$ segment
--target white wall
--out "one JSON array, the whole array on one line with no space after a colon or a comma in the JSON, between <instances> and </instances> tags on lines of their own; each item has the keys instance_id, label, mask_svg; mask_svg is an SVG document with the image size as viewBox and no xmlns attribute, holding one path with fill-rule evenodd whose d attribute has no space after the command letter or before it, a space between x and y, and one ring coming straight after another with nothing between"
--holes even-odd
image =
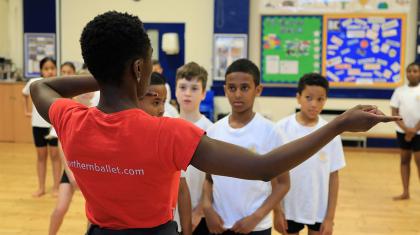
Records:
<instances>
[{"instance_id":1,"label":"white wall","mask_svg":"<svg viewBox=\"0 0 420 235\"><path fill-rule=\"evenodd\" d=\"M203 65L210 73L212 61L212 44L214 0L143 0L136 2L129 0L61 0L61 15L62 60L82 61L79 42L79 38L84 25L96 15L111 10L126 11L139 16L143 22L186 23L186 61L195 61ZM3 18L4 6L7 10L7 2L9 2L8 23L10 31L8 36L10 45L6 49L17 65L22 67L22 20L22 0L0 0L0 31L4 28ZM297 106L294 98L261 97L256 100L255 110L267 115L273 120L277 120L293 112ZM259 9L260 0L251 0L249 48L250 57L256 64L260 66L260 19L261 13ZM415 49L417 12L417 1L413 0L407 20L406 62L413 61ZM348 108L360 103L365 104L374 104L389 114L389 100L359 99L329 99L325 108ZM215 101L216 113L229 112L230 107L225 97L217 97ZM393 124L385 124L375 128L372 132L381 133L394 133ZM0 54L4 48L5 36L0 34Z\"/></svg>"},{"instance_id":2,"label":"white wall","mask_svg":"<svg viewBox=\"0 0 420 235\"><path fill-rule=\"evenodd\" d=\"M8 57L9 55L8 45L9 43L9 28L8 24L9 20L9 4L7 0L0 0L0 57Z\"/></svg>"},{"instance_id":3,"label":"white wall","mask_svg":"<svg viewBox=\"0 0 420 235\"><path fill-rule=\"evenodd\" d=\"M257 98L255 105L255 110L269 117L274 121L276 121L287 115L293 113L296 107L298 107L295 97L288 98L264 97ZM260 0L251 0L249 44L250 59L260 67L260 56L261 14L281 14L275 11L265 12L260 12ZM388 114L390 114L389 100L369 99L338 99L329 98L324 109L347 109L359 104L371 104L376 105L382 110ZM417 27L416 28L417 14L417 1L412 1L410 11L407 18L407 30L405 60L407 62L412 62L415 58L415 47ZM387 124L380 124L371 130L372 133L385 134L395 133L395 124L391 123ZM225 113L230 111L230 107L226 98L222 97L217 97L215 100L216 113ZM291 12L291 14L299 14L299 12Z\"/></svg>"},{"instance_id":4,"label":"white wall","mask_svg":"<svg viewBox=\"0 0 420 235\"><path fill-rule=\"evenodd\" d=\"M185 62L194 61L202 65L210 72L211 67L213 24L213 18L214 0L142 0L138 2L131 0L61 0L61 42L62 60L82 61L79 40L83 27L95 16L99 14L110 10L125 11L138 16L144 22L173 23L185 23L186 30L185 35Z\"/></svg>"}]
</instances>

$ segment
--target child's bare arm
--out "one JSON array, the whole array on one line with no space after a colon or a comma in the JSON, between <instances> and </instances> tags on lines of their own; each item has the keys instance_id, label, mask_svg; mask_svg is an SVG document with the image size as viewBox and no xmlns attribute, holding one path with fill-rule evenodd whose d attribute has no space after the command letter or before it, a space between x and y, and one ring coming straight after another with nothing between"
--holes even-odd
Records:
<instances>
[{"instance_id":1,"label":"child's bare arm","mask_svg":"<svg viewBox=\"0 0 420 235\"><path fill-rule=\"evenodd\" d=\"M373 106L364 106L360 105L345 112L321 128L306 136L277 148L261 157L257 157L255 153L234 145L219 141L203 136L197 148L193 158L191 164L202 171L214 174L254 180L263 180L267 181L289 170L303 162L332 140L336 136L345 131L353 131L355 132L368 130L379 122L383 122L399 120L399 117L391 117L385 116Z\"/></svg>"},{"instance_id":2,"label":"child's bare arm","mask_svg":"<svg viewBox=\"0 0 420 235\"><path fill-rule=\"evenodd\" d=\"M402 120L398 120L397 122L396 120L397 125L403 130L406 132L409 132L409 128L406 126ZM399 109L394 107L391 107L391 111L393 116L399 116Z\"/></svg>"},{"instance_id":3,"label":"child's bare arm","mask_svg":"<svg viewBox=\"0 0 420 235\"><path fill-rule=\"evenodd\" d=\"M213 199L212 195L213 193L213 183L211 177L211 175L207 174L203 186L203 192L202 196L203 202L203 209L206 219L207 226L210 232L216 234L220 234L224 232L225 230L223 226L224 222L214 209L212 205Z\"/></svg>"},{"instance_id":4,"label":"child's bare arm","mask_svg":"<svg viewBox=\"0 0 420 235\"><path fill-rule=\"evenodd\" d=\"M329 186L328 199L328 203L327 212L323 222L320 230L321 234L325 234L327 235L332 234L337 203L338 198L339 180L339 176L338 171L333 171L335 172L330 173Z\"/></svg>"},{"instance_id":5,"label":"child's bare arm","mask_svg":"<svg viewBox=\"0 0 420 235\"><path fill-rule=\"evenodd\" d=\"M271 210L275 209L285 195L288 191L290 187L290 182L289 173L287 172L280 175L271 181L272 188L272 192L266 199L262 205L252 214L236 222L233 226L231 230L237 233L246 234L251 233L258 224Z\"/></svg>"},{"instance_id":6,"label":"child's bare arm","mask_svg":"<svg viewBox=\"0 0 420 235\"><path fill-rule=\"evenodd\" d=\"M183 235L191 235L192 233L192 221L191 210L192 212L191 199L189 189L185 178L181 176L179 185L178 204L178 208L182 232Z\"/></svg>"},{"instance_id":7,"label":"child's bare arm","mask_svg":"<svg viewBox=\"0 0 420 235\"><path fill-rule=\"evenodd\" d=\"M30 116L32 115L30 111L30 107L29 96L24 94L23 93L24 101L24 113L26 116Z\"/></svg>"}]
</instances>

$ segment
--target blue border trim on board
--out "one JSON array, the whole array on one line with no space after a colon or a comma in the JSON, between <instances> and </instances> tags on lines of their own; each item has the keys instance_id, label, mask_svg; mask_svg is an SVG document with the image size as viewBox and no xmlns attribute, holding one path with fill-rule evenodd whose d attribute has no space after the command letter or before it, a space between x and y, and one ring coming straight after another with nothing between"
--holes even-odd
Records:
<instances>
[{"instance_id":1,"label":"blue border trim on board","mask_svg":"<svg viewBox=\"0 0 420 235\"><path fill-rule=\"evenodd\" d=\"M23 24L24 33L56 33L56 9L55 0L36 0L38 1L30 0L23 0L23 20L24 26Z\"/></svg>"},{"instance_id":2,"label":"blue border trim on board","mask_svg":"<svg viewBox=\"0 0 420 235\"><path fill-rule=\"evenodd\" d=\"M398 148L398 145L395 137L395 139L373 138L367 138L367 145L368 149L370 147L390 148Z\"/></svg>"},{"instance_id":3,"label":"blue border trim on board","mask_svg":"<svg viewBox=\"0 0 420 235\"><path fill-rule=\"evenodd\" d=\"M214 5L214 34L219 33L224 34L228 33L231 34L248 34L249 30L250 1L251 0L228 0L230 1L222 0L215 0Z\"/></svg>"},{"instance_id":4,"label":"blue border trim on board","mask_svg":"<svg viewBox=\"0 0 420 235\"><path fill-rule=\"evenodd\" d=\"M355 99L388 99L392 96L393 90L375 89L365 89L343 88L331 88L329 92L328 97L332 98ZM295 97L297 91L296 87L272 87L268 86L263 89L261 96L274 97ZM216 96L224 96L224 88L223 90L224 81L213 81L213 85L211 89L213 90Z\"/></svg>"}]
</instances>

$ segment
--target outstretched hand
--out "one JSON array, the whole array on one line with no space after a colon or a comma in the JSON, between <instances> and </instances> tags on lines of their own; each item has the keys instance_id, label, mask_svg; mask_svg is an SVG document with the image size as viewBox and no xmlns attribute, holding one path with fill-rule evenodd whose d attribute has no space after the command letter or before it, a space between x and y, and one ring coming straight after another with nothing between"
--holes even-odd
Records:
<instances>
[{"instance_id":1,"label":"outstretched hand","mask_svg":"<svg viewBox=\"0 0 420 235\"><path fill-rule=\"evenodd\" d=\"M375 106L371 105L358 105L348 110L339 116L338 115L337 120L340 124L339 125L342 131L358 132L367 131L379 123L384 122L388 122L401 120L401 116L387 116Z\"/></svg>"}]
</instances>

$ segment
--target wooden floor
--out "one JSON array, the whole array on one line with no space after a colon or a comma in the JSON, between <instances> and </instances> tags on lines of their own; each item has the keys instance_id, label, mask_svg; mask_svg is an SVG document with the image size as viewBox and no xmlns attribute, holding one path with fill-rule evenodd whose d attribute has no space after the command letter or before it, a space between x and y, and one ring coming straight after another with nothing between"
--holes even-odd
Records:
<instances>
[{"instance_id":1,"label":"wooden floor","mask_svg":"<svg viewBox=\"0 0 420 235\"><path fill-rule=\"evenodd\" d=\"M417 175L417 169L413 166L411 185L411 199L407 201L393 202L391 197L401 192L401 185L399 175L399 157L397 153L375 152L356 152L346 150L347 167L340 174L340 187L339 200L335 224L335 234L342 235L380 235L392 234L413 235L420 235L420 185ZM20 144L0 143L0 235L20 234L43 235L47 234L50 214L55 204L55 199L49 194L37 199L31 197L31 193L36 189L35 161L36 157L34 147L29 144ZM65 235L83 234L86 227L86 220L84 214L84 201L79 191L73 199L73 203L64 221L60 234ZM49 172L48 187L51 187L51 173Z\"/></svg>"}]
</instances>

